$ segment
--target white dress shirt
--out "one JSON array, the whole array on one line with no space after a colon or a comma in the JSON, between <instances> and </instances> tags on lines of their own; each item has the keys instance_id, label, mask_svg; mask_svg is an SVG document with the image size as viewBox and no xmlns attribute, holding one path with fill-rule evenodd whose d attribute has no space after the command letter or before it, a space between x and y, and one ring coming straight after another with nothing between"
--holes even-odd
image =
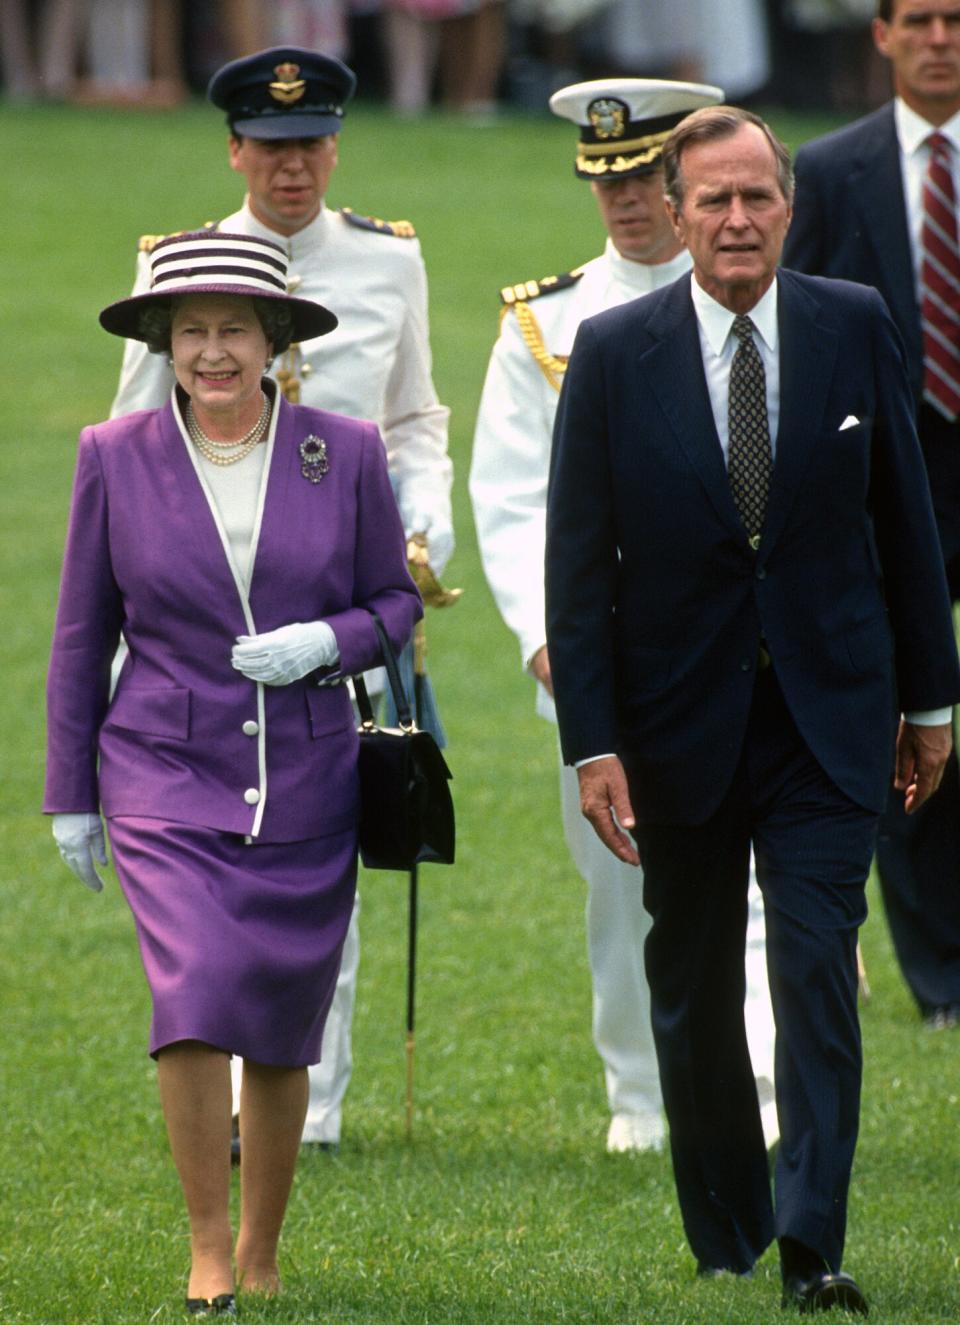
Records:
<instances>
[{"instance_id":1,"label":"white dress shirt","mask_svg":"<svg viewBox=\"0 0 960 1325\"><path fill-rule=\"evenodd\" d=\"M705 375L717 432L725 460L729 452L728 421L729 376L734 354L740 342L733 333L734 313L721 305L691 278L691 295L697 318ZM779 363L777 311L777 284L775 280L748 314L754 326L754 341L763 363L765 374L767 412L772 454L776 456L776 439L779 420Z\"/></svg>"}]
</instances>

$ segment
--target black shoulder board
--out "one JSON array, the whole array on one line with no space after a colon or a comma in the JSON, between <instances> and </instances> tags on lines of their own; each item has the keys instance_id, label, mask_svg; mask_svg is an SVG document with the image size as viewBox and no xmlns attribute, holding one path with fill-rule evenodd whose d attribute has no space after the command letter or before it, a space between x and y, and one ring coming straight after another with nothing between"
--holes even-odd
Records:
<instances>
[{"instance_id":1,"label":"black shoulder board","mask_svg":"<svg viewBox=\"0 0 960 1325\"><path fill-rule=\"evenodd\" d=\"M339 208L340 213L348 223L355 227L400 238L413 238L417 236L412 224L407 220L389 221L378 218L359 214L347 207Z\"/></svg>"},{"instance_id":2,"label":"black shoulder board","mask_svg":"<svg viewBox=\"0 0 960 1325\"><path fill-rule=\"evenodd\" d=\"M502 288L500 292L501 303L508 306L520 302L525 302L575 285L583 275L583 267L557 276L550 276L537 280L530 280Z\"/></svg>"}]
</instances>

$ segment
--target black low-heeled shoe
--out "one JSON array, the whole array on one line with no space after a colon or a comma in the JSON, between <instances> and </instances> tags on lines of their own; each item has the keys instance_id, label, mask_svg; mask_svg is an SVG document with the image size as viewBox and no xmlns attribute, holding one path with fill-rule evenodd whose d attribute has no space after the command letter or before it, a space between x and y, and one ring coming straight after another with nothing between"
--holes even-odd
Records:
<instances>
[{"instance_id":1,"label":"black low-heeled shoe","mask_svg":"<svg viewBox=\"0 0 960 1325\"><path fill-rule=\"evenodd\" d=\"M225 1293L212 1298L185 1298L186 1311L194 1315L211 1315L222 1314L238 1316L238 1310L235 1295L231 1293Z\"/></svg>"}]
</instances>

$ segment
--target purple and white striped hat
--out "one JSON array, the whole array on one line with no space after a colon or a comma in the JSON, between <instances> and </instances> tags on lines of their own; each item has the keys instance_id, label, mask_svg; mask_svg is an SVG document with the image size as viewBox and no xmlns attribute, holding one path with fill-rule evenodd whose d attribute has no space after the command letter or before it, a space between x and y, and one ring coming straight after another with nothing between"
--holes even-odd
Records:
<instances>
[{"instance_id":1,"label":"purple and white striped hat","mask_svg":"<svg viewBox=\"0 0 960 1325\"><path fill-rule=\"evenodd\" d=\"M140 311L149 304L177 296L206 293L256 297L284 303L293 316L293 341L303 341L329 333L338 325L336 316L319 303L287 294L287 256L278 243L257 236L229 234L209 229L169 236L158 242L150 254L151 290L111 304L99 314L100 325L113 334L134 339L146 339L140 328Z\"/></svg>"}]
</instances>

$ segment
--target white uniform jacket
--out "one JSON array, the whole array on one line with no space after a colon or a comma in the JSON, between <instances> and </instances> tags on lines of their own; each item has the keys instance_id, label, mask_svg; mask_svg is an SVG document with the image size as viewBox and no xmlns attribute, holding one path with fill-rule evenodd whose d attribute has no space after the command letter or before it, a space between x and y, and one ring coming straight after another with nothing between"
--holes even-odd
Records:
<instances>
[{"instance_id":1,"label":"white uniform jacket","mask_svg":"<svg viewBox=\"0 0 960 1325\"><path fill-rule=\"evenodd\" d=\"M477 419L469 484L484 571L502 616L518 638L524 667L545 642L544 591L545 512L552 434L563 370L581 320L671 283L691 267L686 250L668 263L648 265L623 258L608 238L604 253L573 273L577 280L554 287L549 281L529 283L538 293L527 300L518 298L507 304L488 368ZM555 721L552 699L538 686L538 712ZM514 293L521 296L525 287L517 286Z\"/></svg>"},{"instance_id":2,"label":"white uniform jacket","mask_svg":"<svg viewBox=\"0 0 960 1325\"><path fill-rule=\"evenodd\" d=\"M452 466L447 453L448 409L440 404L431 377L426 274L418 240L359 217L323 208L315 220L293 236L281 236L260 223L246 205L217 224L223 232L258 235L283 245L289 254L290 292L328 306L339 318L339 326L329 335L307 341L277 359L273 374L288 370L300 381L299 404L377 422L387 451L389 473L406 533L443 529L449 539ZM169 397L174 375L164 356L151 354L143 343L131 340L126 343L120 382L110 416L162 406ZM149 253L139 252L134 295L150 287Z\"/></svg>"}]
</instances>

